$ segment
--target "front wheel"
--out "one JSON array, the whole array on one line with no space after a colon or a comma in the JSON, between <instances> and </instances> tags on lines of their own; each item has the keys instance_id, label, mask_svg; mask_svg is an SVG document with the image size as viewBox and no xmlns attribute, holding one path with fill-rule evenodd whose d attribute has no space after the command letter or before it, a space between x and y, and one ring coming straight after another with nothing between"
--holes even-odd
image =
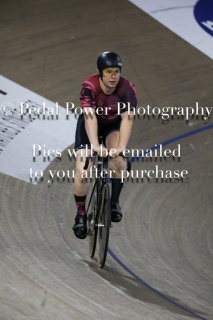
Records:
<instances>
[{"instance_id":1,"label":"front wheel","mask_svg":"<svg viewBox=\"0 0 213 320\"><path fill-rule=\"evenodd\" d=\"M109 237L110 226L111 222L111 208L110 193L110 189L108 183L103 186L101 198L100 209L98 217L98 264L100 268L103 268L105 264L107 253Z\"/></svg>"},{"instance_id":2,"label":"front wheel","mask_svg":"<svg viewBox=\"0 0 213 320\"><path fill-rule=\"evenodd\" d=\"M87 209L87 220L88 234L87 234L89 246L89 254L92 259L95 253L97 237L97 222L98 224L97 217L97 209L98 185L97 181L95 181L93 185L93 186Z\"/></svg>"}]
</instances>

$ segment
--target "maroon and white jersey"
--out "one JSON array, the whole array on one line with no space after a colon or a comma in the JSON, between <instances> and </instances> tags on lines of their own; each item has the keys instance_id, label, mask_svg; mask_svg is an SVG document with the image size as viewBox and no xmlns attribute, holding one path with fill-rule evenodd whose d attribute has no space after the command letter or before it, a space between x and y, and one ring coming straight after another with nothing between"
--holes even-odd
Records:
<instances>
[{"instance_id":1,"label":"maroon and white jersey","mask_svg":"<svg viewBox=\"0 0 213 320\"><path fill-rule=\"evenodd\" d=\"M80 95L80 99L82 108L89 107L96 109L96 115L99 123L107 123L116 121L120 115L122 113L126 111L133 111L136 107L137 104L136 89L133 83L122 77L121 76L114 92L108 95L103 92L100 86L99 79L99 75L95 74L83 81L81 90ZM117 104L122 102L124 104L119 104L120 108Z\"/></svg>"}]
</instances>

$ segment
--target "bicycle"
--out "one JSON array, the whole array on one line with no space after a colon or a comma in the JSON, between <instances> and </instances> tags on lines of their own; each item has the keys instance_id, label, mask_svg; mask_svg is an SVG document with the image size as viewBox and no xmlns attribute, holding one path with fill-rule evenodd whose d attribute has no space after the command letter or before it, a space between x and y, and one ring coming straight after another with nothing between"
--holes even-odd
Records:
<instances>
[{"instance_id":1,"label":"bicycle","mask_svg":"<svg viewBox=\"0 0 213 320\"><path fill-rule=\"evenodd\" d=\"M87 213L87 234L89 245L89 254L92 259L95 254L96 249L96 245L98 242L98 267L103 268L106 261L108 246L110 229L111 225L111 192L110 185L109 168L109 164L110 156L103 157L94 153L93 155L86 158L86 162L84 168L86 170L89 164L89 160L95 156L96 158L96 175L91 191L86 211ZM127 159L123 154L119 154L125 159ZM102 144L102 137L100 137L100 144ZM130 166L129 162L126 163Z\"/></svg>"}]
</instances>

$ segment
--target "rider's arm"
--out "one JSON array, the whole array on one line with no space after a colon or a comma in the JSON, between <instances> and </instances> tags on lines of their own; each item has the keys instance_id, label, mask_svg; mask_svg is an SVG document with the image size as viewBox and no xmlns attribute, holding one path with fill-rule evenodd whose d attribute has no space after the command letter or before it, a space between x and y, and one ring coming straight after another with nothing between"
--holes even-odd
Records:
<instances>
[{"instance_id":1,"label":"rider's arm","mask_svg":"<svg viewBox=\"0 0 213 320\"><path fill-rule=\"evenodd\" d=\"M80 96L81 105L83 110L84 117L85 123L85 129L89 139L91 145L96 148L94 150L99 147L98 134L98 128L97 119L95 111L95 94L93 85L88 81L83 81Z\"/></svg>"},{"instance_id":2,"label":"rider's arm","mask_svg":"<svg viewBox=\"0 0 213 320\"><path fill-rule=\"evenodd\" d=\"M131 134L134 117L134 111L137 105L136 89L133 83L127 81L126 80L123 88L124 92L123 101L127 106L127 102L129 102L131 107L129 111L126 107L126 110L121 114L122 122L121 120L120 132L120 136L117 149L120 149L117 151L123 152L123 151L126 147L129 140Z\"/></svg>"},{"instance_id":3,"label":"rider's arm","mask_svg":"<svg viewBox=\"0 0 213 320\"><path fill-rule=\"evenodd\" d=\"M125 111L127 112L123 112L121 116L122 118L120 127L120 131L118 144L116 148L111 148L112 150L116 150L116 152L113 151L114 156L116 157L125 150L131 134L134 117L134 113L133 112Z\"/></svg>"},{"instance_id":4,"label":"rider's arm","mask_svg":"<svg viewBox=\"0 0 213 320\"><path fill-rule=\"evenodd\" d=\"M133 112L129 112L127 111L123 113L122 112L121 118L122 116L122 119L120 127L120 136L118 144L117 149L121 149L120 153L121 152L125 149L129 140L131 134L133 122L134 117Z\"/></svg>"},{"instance_id":5,"label":"rider's arm","mask_svg":"<svg viewBox=\"0 0 213 320\"><path fill-rule=\"evenodd\" d=\"M98 128L97 119L96 115L95 110L90 107L88 108L84 108L83 110L85 122L85 127L89 140L91 144L94 148L94 150L97 148L99 148L98 133ZM88 109L89 109L89 111L85 110Z\"/></svg>"},{"instance_id":6,"label":"rider's arm","mask_svg":"<svg viewBox=\"0 0 213 320\"><path fill-rule=\"evenodd\" d=\"M97 152L99 154L97 155L107 156L107 149L103 146L101 147L99 143L98 136L98 124L95 110L91 108L90 109L90 115L86 112L86 108L83 109L85 122L85 127L91 146L92 144L93 151Z\"/></svg>"}]
</instances>

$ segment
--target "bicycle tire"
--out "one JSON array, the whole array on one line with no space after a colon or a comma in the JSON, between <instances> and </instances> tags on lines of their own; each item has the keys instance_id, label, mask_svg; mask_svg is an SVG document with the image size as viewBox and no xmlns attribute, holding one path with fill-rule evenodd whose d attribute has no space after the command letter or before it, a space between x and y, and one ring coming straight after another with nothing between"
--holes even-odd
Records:
<instances>
[{"instance_id":1,"label":"bicycle tire","mask_svg":"<svg viewBox=\"0 0 213 320\"><path fill-rule=\"evenodd\" d=\"M87 234L89 246L89 254L91 258L93 258L96 250L97 234L97 226L98 222L97 213L97 199L98 189L97 191L98 185L97 180L96 180L93 185L93 186L87 208L87 224L88 232Z\"/></svg>"},{"instance_id":2,"label":"bicycle tire","mask_svg":"<svg viewBox=\"0 0 213 320\"><path fill-rule=\"evenodd\" d=\"M103 268L105 264L107 254L109 238L109 234L111 221L111 209L110 194L110 190L109 185L107 182L103 187L102 191L101 198L100 197L101 203L98 218L98 228L97 232L98 248L98 267Z\"/></svg>"}]
</instances>

